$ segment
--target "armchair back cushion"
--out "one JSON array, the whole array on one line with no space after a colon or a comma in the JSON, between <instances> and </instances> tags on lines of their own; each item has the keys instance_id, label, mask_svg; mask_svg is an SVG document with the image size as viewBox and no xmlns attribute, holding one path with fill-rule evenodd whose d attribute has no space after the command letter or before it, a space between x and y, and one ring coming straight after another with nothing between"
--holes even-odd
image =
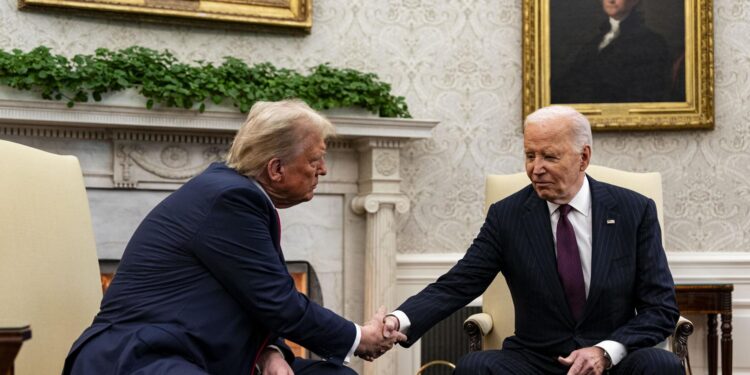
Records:
<instances>
[{"instance_id":1,"label":"armchair back cushion","mask_svg":"<svg viewBox=\"0 0 750 375\"><path fill-rule=\"evenodd\" d=\"M496 278L483 295L483 311L493 316L492 330L483 337L482 347L486 349L500 348L503 340L507 337L513 335L515 318L513 304L507 285L501 273ZM661 176L659 172L643 173L629 172L590 164L585 172L595 179L629 189L644 195L654 200L660 225L663 229L662 191ZM516 192L531 183L524 171L516 174L504 175L489 175L486 180L485 203L485 210L488 210L490 205Z\"/></svg>"},{"instance_id":2,"label":"armchair back cushion","mask_svg":"<svg viewBox=\"0 0 750 375\"><path fill-rule=\"evenodd\" d=\"M6 141L0 140L0 253L0 321L12 321L29 323L33 337L24 343L15 362L15 375L59 374L62 370L65 357L73 342L90 323L98 310L102 295L96 250L86 192L78 160L72 156L60 156Z\"/></svg>"}]
</instances>

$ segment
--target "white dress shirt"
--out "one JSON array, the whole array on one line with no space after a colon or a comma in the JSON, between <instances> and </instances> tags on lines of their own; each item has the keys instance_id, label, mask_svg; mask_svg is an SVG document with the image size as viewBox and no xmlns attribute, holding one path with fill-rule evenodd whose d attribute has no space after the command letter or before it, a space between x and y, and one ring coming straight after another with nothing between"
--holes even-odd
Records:
<instances>
[{"instance_id":1,"label":"white dress shirt","mask_svg":"<svg viewBox=\"0 0 750 375\"><path fill-rule=\"evenodd\" d=\"M568 204L572 208L569 212L567 217L573 227L579 252L584 280L586 296L588 296L590 288L592 256L592 219L591 210L592 204L591 195L588 178L584 178L584 181L579 191ZM612 361L612 366L618 364L627 354L627 350L624 345L618 342L610 340L605 340L595 345L607 351ZM560 215L558 208L560 205L548 201L547 203L550 214L550 221L554 240L555 238L555 252L557 252L556 230Z\"/></svg>"},{"instance_id":2,"label":"white dress shirt","mask_svg":"<svg viewBox=\"0 0 750 375\"><path fill-rule=\"evenodd\" d=\"M609 22L611 27L609 32L606 34L604 36L598 47L599 52L600 51L610 44L613 40L619 36L620 30L620 24L625 18L621 20L616 20L612 18L609 18Z\"/></svg>"}]
</instances>

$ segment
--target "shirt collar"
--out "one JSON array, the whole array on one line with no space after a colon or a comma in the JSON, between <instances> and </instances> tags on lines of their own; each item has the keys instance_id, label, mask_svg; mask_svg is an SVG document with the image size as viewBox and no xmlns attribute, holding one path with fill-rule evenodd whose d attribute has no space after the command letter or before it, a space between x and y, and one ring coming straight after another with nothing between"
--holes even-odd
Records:
<instances>
[{"instance_id":1,"label":"shirt collar","mask_svg":"<svg viewBox=\"0 0 750 375\"><path fill-rule=\"evenodd\" d=\"M609 23L611 27L611 30L615 30L619 31L622 22L629 18L632 12L623 17L622 19L618 20L615 19L610 17L609 19Z\"/></svg>"},{"instance_id":2,"label":"shirt collar","mask_svg":"<svg viewBox=\"0 0 750 375\"><path fill-rule=\"evenodd\" d=\"M248 176L248 179L258 187L259 189L271 204L271 205L275 207L275 206L269 195L266 192L263 187L254 177Z\"/></svg>"},{"instance_id":3,"label":"shirt collar","mask_svg":"<svg viewBox=\"0 0 750 375\"><path fill-rule=\"evenodd\" d=\"M591 195L588 178L584 175L584 180L582 185L578 192L568 204L568 205L585 216L589 216L591 209ZM551 216L557 209L561 205L547 201L548 208Z\"/></svg>"},{"instance_id":4,"label":"shirt collar","mask_svg":"<svg viewBox=\"0 0 750 375\"><path fill-rule=\"evenodd\" d=\"M620 23L626 18L624 18L621 20L617 20L613 18L609 18L609 22L611 27L610 30L610 32L617 32L619 31Z\"/></svg>"}]
</instances>

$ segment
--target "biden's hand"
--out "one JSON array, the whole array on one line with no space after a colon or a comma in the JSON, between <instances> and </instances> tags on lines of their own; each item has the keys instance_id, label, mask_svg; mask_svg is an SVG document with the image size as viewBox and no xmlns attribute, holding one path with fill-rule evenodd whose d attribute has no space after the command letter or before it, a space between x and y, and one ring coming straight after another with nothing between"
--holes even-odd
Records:
<instances>
[{"instance_id":1,"label":"biden's hand","mask_svg":"<svg viewBox=\"0 0 750 375\"><path fill-rule=\"evenodd\" d=\"M601 375L610 365L609 361L604 354L604 349L595 346L593 347L582 348L574 351L567 357L558 357L558 361L562 364L570 367L567 375Z\"/></svg>"},{"instance_id":2,"label":"biden's hand","mask_svg":"<svg viewBox=\"0 0 750 375\"><path fill-rule=\"evenodd\" d=\"M366 360L371 361L379 357L392 348L397 341L406 341L406 336L399 332L391 333L390 331L386 332L385 319L385 307L381 306L370 321L361 327L361 337L359 345L355 352L356 355Z\"/></svg>"}]
</instances>

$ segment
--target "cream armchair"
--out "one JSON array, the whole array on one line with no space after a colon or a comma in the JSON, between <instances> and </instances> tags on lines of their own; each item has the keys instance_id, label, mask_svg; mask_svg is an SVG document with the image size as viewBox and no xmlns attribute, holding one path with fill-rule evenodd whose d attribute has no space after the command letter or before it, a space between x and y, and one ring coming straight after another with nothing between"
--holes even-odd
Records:
<instances>
[{"instance_id":1,"label":"cream armchair","mask_svg":"<svg viewBox=\"0 0 750 375\"><path fill-rule=\"evenodd\" d=\"M78 160L72 156L60 156L6 141L0 140L0 243L0 326L5 322L14 322L17 327L30 326L33 337L24 343L15 361L15 375L59 374L62 370L65 357L73 342L90 323L98 310L102 295L99 270L87 198L82 175ZM0 369L9 367L12 363L0 363ZM8 327L0 327L0 336Z\"/></svg>"},{"instance_id":2,"label":"cream armchair","mask_svg":"<svg viewBox=\"0 0 750 375\"><path fill-rule=\"evenodd\" d=\"M470 350L475 351L485 349L495 349L500 348L504 338L513 335L514 329L514 309L512 300L503 275L499 274L483 295L482 313L472 315L464 322L464 328L470 338ZM659 222L663 230L662 189L660 173L633 173L600 166L590 165L585 171L595 179L630 189L640 193L654 200L656 205ZM491 175L487 177L485 209L488 209L491 204L517 191L529 184L529 180L525 172L509 175ZM677 354L685 365L687 357L687 338L693 331L693 326L690 321L681 317L677 325L674 335L664 342L660 346Z\"/></svg>"}]
</instances>

